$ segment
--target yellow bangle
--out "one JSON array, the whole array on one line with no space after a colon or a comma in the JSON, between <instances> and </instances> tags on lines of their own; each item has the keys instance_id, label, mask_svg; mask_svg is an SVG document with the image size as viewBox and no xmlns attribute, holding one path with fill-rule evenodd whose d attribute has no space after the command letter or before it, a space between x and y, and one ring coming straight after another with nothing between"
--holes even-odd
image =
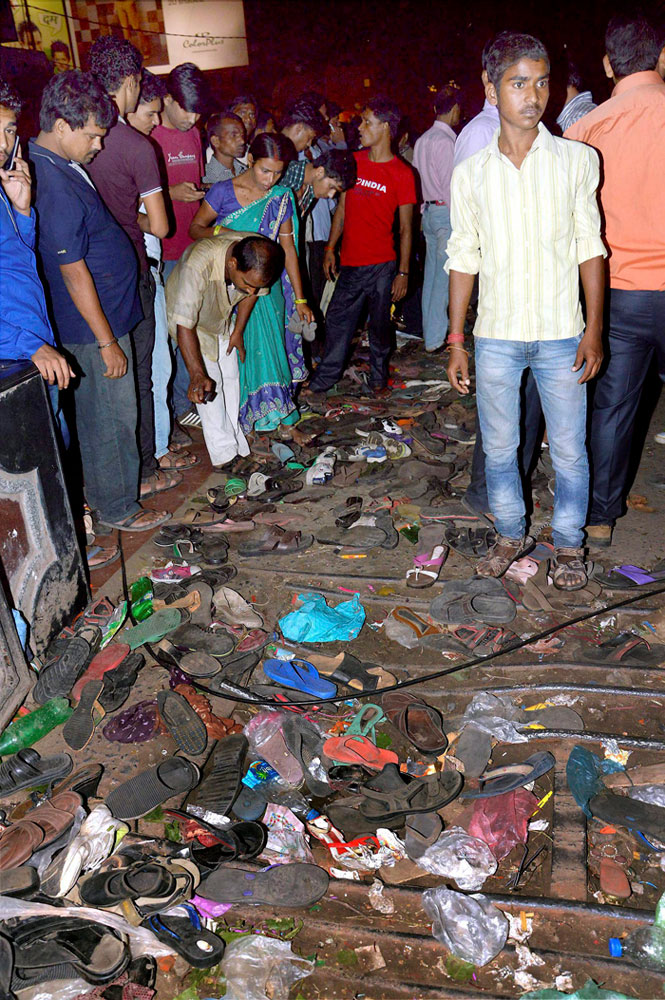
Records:
<instances>
[{"instance_id":1,"label":"yellow bangle","mask_svg":"<svg viewBox=\"0 0 665 1000\"><path fill-rule=\"evenodd\" d=\"M299 304L307 304L307 299L301 298L299 299L297 298L294 300L296 305Z\"/></svg>"}]
</instances>

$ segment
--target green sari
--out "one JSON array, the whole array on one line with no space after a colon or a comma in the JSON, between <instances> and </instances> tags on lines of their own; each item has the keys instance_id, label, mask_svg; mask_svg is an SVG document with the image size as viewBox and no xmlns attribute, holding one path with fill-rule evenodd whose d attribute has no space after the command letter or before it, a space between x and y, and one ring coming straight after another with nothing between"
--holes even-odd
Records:
<instances>
[{"instance_id":1,"label":"green sari","mask_svg":"<svg viewBox=\"0 0 665 1000\"><path fill-rule=\"evenodd\" d=\"M304 380L307 374L302 351L302 338L288 329L288 322L295 310L295 295L285 268L280 279L273 284L268 295L258 297L244 331L246 361L239 363L240 385L240 422L244 431L268 432L283 424L293 424L300 418L292 394L292 384ZM230 179L217 186L215 202L221 206L215 223L230 229L261 234L277 242L280 227L285 220L292 218L296 247L298 238L298 219L292 192L281 185L274 186L266 196L245 207L239 205Z\"/></svg>"}]
</instances>

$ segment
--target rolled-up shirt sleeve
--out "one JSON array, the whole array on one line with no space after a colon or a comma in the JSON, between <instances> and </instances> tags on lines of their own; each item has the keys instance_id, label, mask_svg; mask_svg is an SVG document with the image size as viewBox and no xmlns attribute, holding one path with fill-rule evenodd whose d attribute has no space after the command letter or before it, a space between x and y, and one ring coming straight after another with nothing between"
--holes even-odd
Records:
<instances>
[{"instance_id":1,"label":"rolled-up shirt sleeve","mask_svg":"<svg viewBox=\"0 0 665 1000\"><path fill-rule=\"evenodd\" d=\"M473 197L470 173L465 163L453 170L451 182L451 203L450 207L452 231L447 247L448 259L444 266L448 274L452 270L469 274L477 274L480 268L481 254L477 206Z\"/></svg>"},{"instance_id":2,"label":"rolled-up shirt sleeve","mask_svg":"<svg viewBox=\"0 0 665 1000\"><path fill-rule=\"evenodd\" d=\"M209 274L201 271L188 262L180 264L167 283L167 296L168 330L172 338L177 341L177 325L183 326L188 329L196 329L205 291L209 282ZM176 283L175 289L171 287L172 278Z\"/></svg>"},{"instance_id":3,"label":"rolled-up shirt sleeve","mask_svg":"<svg viewBox=\"0 0 665 1000\"><path fill-rule=\"evenodd\" d=\"M607 257L607 251L601 237L601 220L597 195L599 180L599 158L597 152L589 147L582 147L577 174L574 213L575 234L578 265L597 256Z\"/></svg>"}]
</instances>

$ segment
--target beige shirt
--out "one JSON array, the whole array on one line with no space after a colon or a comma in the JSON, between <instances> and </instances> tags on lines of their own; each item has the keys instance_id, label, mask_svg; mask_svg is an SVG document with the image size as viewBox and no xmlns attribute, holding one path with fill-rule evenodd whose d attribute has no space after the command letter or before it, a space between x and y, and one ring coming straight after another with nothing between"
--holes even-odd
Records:
<instances>
[{"instance_id":1,"label":"beige shirt","mask_svg":"<svg viewBox=\"0 0 665 1000\"><path fill-rule=\"evenodd\" d=\"M599 181L599 159L595 151L581 143L555 137L540 123L539 133L519 169L498 149L498 128L488 146L459 164L453 171L451 187L451 215L452 233L447 248L446 270L479 275L478 317L474 330L475 336L524 342L577 337L584 327L579 291L579 264L594 257L607 255L600 233L601 223L596 193Z\"/></svg>"},{"instance_id":2,"label":"beige shirt","mask_svg":"<svg viewBox=\"0 0 665 1000\"><path fill-rule=\"evenodd\" d=\"M177 325L196 330L203 356L213 361L218 361L220 341L227 342L231 331L231 318L234 307L248 294L228 284L225 275L226 258L230 247L246 236L256 236L251 233L238 232L201 239L187 247L167 280L165 288L169 335L177 342ZM269 294L268 287L258 290L258 295Z\"/></svg>"}]
</instances>

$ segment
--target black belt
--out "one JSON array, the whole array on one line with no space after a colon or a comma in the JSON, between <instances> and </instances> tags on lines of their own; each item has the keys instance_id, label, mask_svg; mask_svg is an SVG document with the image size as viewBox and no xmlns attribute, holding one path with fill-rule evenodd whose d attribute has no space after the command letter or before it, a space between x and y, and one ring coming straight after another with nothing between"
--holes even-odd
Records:
<instances>
[{"instance_id":1,"label":"black belt","mask_svg":"<svg viewBox=\"0 0 665 1000\"><path fill-rule=\"evenodd\" d=\"M428 200L424 202L424 206L431 205L441 206L445 206L448 204L443 201L429 200Z\"/></svg>"}]
</instances>

